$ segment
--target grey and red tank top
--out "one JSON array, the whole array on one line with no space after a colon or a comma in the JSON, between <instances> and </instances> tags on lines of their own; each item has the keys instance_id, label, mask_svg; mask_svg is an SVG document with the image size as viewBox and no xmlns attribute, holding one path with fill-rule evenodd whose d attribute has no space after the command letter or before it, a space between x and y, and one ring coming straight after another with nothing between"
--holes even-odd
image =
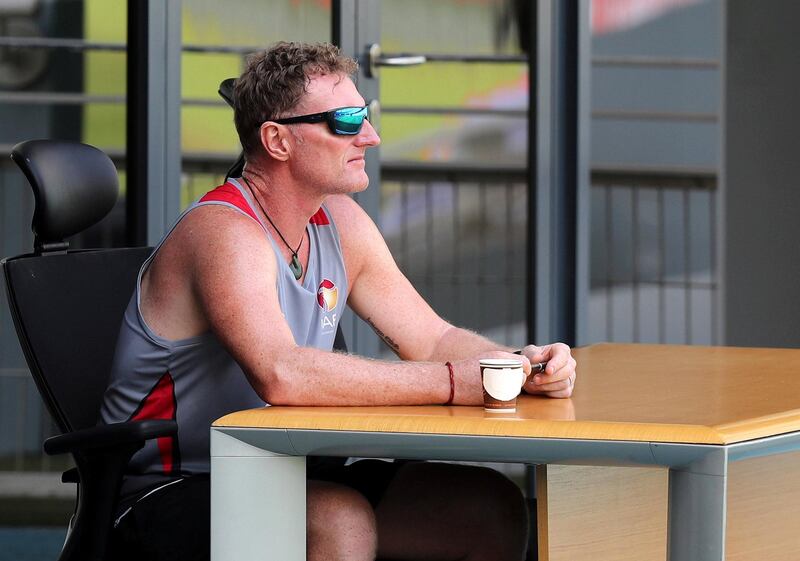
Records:
<instances>
[{"instance_id":1,"label":"grey and red tank top","mask_svg":"<svg viewBox=\"0 0 800 561\"><path fill-rule=\"evenodd\" d=\"M178 424L177 436L149 441L130 461L128 473L156 482L160 479L209 471L209 427L214 420L232 411L264 406L264 402L251 387L243 372L212 332L181 340L167 340L154 333L144 320L140 308L140 289L142 276L162 244L163 239L140 270L135 290L124 316L117 344L110 380L101 410L101 421L107 423L144 419L175 419ZM327 350L332 349L338 322L347 299L348 287L338 230L324 205L311 219L307 227L310 243L310 252L303 285L297 281L281 254L279 247L258 218L249 194L235 179L230 179L189 207L178 219L170 231L190 212L203 205L226 205L259 222L272 245L279 265L276 287L281 308L297 344Z\"/></svg>"}]
</instances>

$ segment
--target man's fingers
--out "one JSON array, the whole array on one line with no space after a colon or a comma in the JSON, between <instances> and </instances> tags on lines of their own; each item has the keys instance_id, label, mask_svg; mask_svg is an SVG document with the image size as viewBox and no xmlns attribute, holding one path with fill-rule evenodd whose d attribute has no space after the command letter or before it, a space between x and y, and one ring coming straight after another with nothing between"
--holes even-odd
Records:
<instances>
[{"instance_id":1,"label":"man's fingers","mask_svg":"<svg viewBox=\"0 0 800 561\"><path fill-rule=\"evenodd\" d=\"M574 375L576 363L572 357L568 357L560 367L558 364L554 365L552 361L548 362L545 372L534 375L533 380L538 385L561 381L566 379L569 377ZM553 369L551 371L551 364Z\"/></svg>"},{"instance_id":2,"label":"man's fingers","mask_svg":"<svg viewBox=\"0 0 800 561\"><path fill-rule=\"evenodd\" d=\"M555 391L568 391L567 395L559 397L569 397L575 382L576 376L574 359L570 358L567 364L553 375L541 374L536 375L532 378L533 384L531 389L538 392L543 392L549 394Z\"/></svg>"},{"instance_id":3,"label":"man's fingers","mask_svg":"<svg viewBox=\"0 0 800 561\"><path fill-rule=\"evenodd\" d=\"M571 397L574 387L574 382L572 382L572 377L571 379L534 386L528 388L530 393L542 395L554 398L567 398Z\"/></svg>"},{"instance_id":4,"label":"man's fingers","mask_svg":"<svg viewBox=\"0 0 800 561\"><path fill-rule=\"evenodd\" d=\"M547 360L548 364L545 373L552 375L561 370L567 365L569 360L571 360L570 348L562 343L554 343L543 348L543 352L546 356L545 360Z\"/></svg>"},{"instance_id":5,"label":"man's fingers","mask_svg":"<svg viewBox=\"0 0 800 561\"><path fill-rule=\"evenodd\" d=\"M569 398L572 394L576 376L576 361L571 355L570 348L562 343L555 343L541 347L529 346L522 350L532 363L548 362L544 372L536 373L528 379L526 386L527 391L545 395L556 398Z\"/></svg>"},{"instance_id":6,"label":"man's fingers","mask_svg":"<svg viewBox=\"0 0 800 561\"><path fill-rule=\"evenodd\" d=\"M538 391L547 393L559 391L567 389L571 387L571 384L565 380L561 381L537 385L536 388Z\"/></svg>"},{"instance_id":7,"label":"man's fingers","mask_svg":"<svg viewBox=\"0 0 800 561\"><path fill-rule=\"evenodd\" d=\"M540 347L530 345L524 348L524 354L529 357L532 363L547 362L548 364L546 371L548 374L552 374L562 368L570 356L570 348L562 343L554 343Z\"/></svg>"},{"instance_id":8,"label":"man's fingers","mask_svg":"<svg viewBox=\"0 0 800 561\"><path fill-rule=\"evenodd\" d=\"M543 347L539 347L534 345L529 345L523 348L523 355L528 357L532 363L547 362L550 356L549 345Z\"/></svg>"},{"instance_id":9,"label":"man's fingers","mask_svg":"<svg viewBox=\"0 0 800 561\"><path fill-rule=\"evenodd\" d=\"M573 392L576 374L574 373L563 381L556 383L543 385L542 389L546 395L550 397L567 398L571 397Z\"/></svg>"}]
</instances>

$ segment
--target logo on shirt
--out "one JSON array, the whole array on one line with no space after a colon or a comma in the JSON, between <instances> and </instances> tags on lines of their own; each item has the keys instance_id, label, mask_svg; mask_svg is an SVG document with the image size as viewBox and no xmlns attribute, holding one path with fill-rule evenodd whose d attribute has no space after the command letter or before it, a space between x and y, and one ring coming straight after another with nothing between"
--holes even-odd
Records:
<instances>
[{"instance_id":1,"label":"logo on shirt","mask_svg":"<svg viewBox=\"0 0 800 561\"><path fill-rule=\"evenodd\" d=\"M338 289L334 283L330 280L324 279L320 284L317 291L317 300L320 307L326 312L331 312L336 308L338 301Z\"/></svg>"}]
</instances>

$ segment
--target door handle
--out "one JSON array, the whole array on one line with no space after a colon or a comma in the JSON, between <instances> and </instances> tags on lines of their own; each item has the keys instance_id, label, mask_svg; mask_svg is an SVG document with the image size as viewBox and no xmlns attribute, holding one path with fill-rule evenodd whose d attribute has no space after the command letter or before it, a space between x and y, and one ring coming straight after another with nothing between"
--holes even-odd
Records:
<instances>
[{"instance_id":1,"label":"door handle","mask_svg":"<svg viewBox=\"0 0 800 561\"><path fill-rule=\"evenodd\" d=\"M368 48L368 58L369 64L367 69L369 77L377 77L377 71L379 66L392 66L396 67L413 66L424 64L428 59L423 55L399 55L384 57L379 44L375 43Z\"/></svg>"},{"instance_id":2,"label":"door handle","mask_svg":"<svg viewBox=\"0 0 800 561\"><path fill-rule=\"evenodd\" d=\"M370 124L371 124L378 134L380 134L380 126L381 108L379 100L375 99L368 102Z\"/></svg>"}]
</instances>

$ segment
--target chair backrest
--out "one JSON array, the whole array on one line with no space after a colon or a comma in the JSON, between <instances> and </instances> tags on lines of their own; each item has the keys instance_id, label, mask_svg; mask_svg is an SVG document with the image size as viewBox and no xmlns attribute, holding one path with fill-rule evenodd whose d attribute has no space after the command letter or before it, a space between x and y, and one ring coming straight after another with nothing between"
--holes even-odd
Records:
<instances>
[{"instance_id":1,"label":"chair backrest","mask_svg":"<svg viewBox=\"0 0 800 561\"><path fill-rule=\"evenodd\" d=\"M121 249L71 252L59 255L23 256L6 260L3 265L9 303L17 333L31 373L50 412L62 433L96 425L104 392L108 382L111 363L124 310L132 294L138 270L150 252L149 248Z\"/></svg>"},{"instance_id":2,"label":"chair backrest","mask_svg":"<svg viewBox=\"0 0 800 561\"><path fill-rule=\"evenodd\" d=\"M65 432L95 425L108 378L122 316L133 291L138 270L150 252L150 248L68 251L65 238L96 223L108 213L118 196L118 178L113 164L104 153L90 146L79 143L41 140L25 142L13 147L12 157L28 178L35 195L35 209L32 228L36 236L34 253L6 259L2 265L13 321L29 367L42 397L59 428Z\"/></svg>"}]
</instances>

